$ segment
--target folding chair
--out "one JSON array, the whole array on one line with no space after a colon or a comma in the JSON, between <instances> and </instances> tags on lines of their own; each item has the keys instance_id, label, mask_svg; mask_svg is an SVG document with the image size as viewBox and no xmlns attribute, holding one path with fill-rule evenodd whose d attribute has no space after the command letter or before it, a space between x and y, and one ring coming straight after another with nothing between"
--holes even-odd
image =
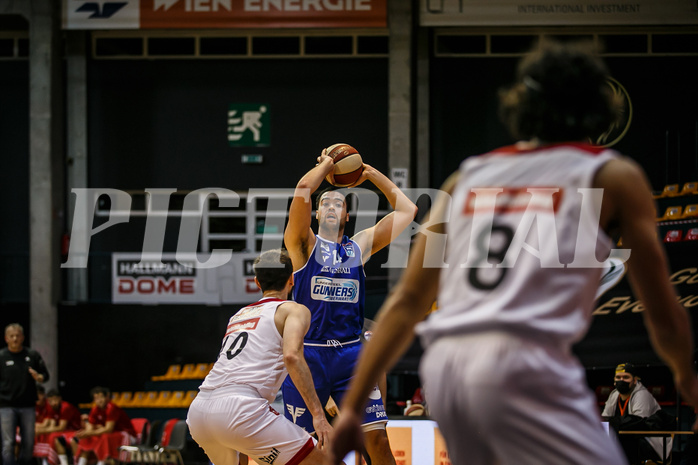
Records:
<instances>
[{"instance_id":1,"label":"folding chair","mask_svg":"<svg viewBox=\"0 0 698 465\"><path fill-rule=\"evenodd\" d=\"M165 463L169 464L184 465L182 454L186 447L186 441L188 433L188 428L185 420L178 420L173 426L168 442L160 447L157 454L157 463L160 464Z\"/></svg>"},{"instance_id":2,"label":"folding chair","mask_svg":"<svg viewBox=\"0 0 698 465\"><path fill-rule=\"evenodd\" d=\"M150 421L146 418L142 418L131 418L131 422L133 427L137 434L136 439L137 437L137 443L141 444L147 435L150 428Z\"/></svg>"},{"instance_id":3,"label":"folding chair","mask_svg":"<svg viewBox=\"0 0 698 465\"><path fill-rule=\"evenodd\" d=\"M154 420L150 425L146 435L140 443L130 446L120 446L120 458L122 462L131 463L153 463L158 449L160 447L158 441L162 433L162 420Z\"/></svg>"}]
</instances>

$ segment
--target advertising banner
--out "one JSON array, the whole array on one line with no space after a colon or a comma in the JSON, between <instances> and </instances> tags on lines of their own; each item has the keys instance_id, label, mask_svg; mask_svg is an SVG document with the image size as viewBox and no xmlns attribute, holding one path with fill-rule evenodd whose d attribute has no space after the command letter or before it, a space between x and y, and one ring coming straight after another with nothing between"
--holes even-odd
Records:
<instances>
[{"instance_id":1,"label":"advertising banner","mask_svg":"<svg viewBox=\"0 0 698 465\"><path fill-rule=\"evenodd\" d=\"M620 359L638 363L663 365L651 346L643 320L644 307L631 290L626 274L623 280L601 297L596 304L590 329L587 335L575 348L575 352L585 366L615 366ZM694 329L694 334L698 334L698 284L698 256L695 252L695 244L687 242L672 244L668 244L667 251L670 258L670 277L676 291L678 301L688 310Z\"/></svg>"},{"instance_id":2,"label":"advertising banner","mask_svg":"<svg viewBox=\"0 0 698 465\"><path fill-rule=\"evenodd\" d=\"M692 0L536 0L420 0L420 25L425 26L559 26L640 25L681 25L698 24L698 4Z\"/></svg>"},{"instance_id":3,"label":"advertising banner","mask_svg":"<svg viewBox=\"0 0 698 465\"><path fill-rule=\"evenodd\" d=\"M64 10L63 29L163 29L266 28L387 28L387 0L123 0L113 1L63 0Z\"/></svg>"},{"instance_id":4,"label":"advertising banner","mask_svg":"<svg viewBox=\"0 0 698 465\"><path fill-rule=\"evenodd\" d=\"M194 266L196 257L186 260L173 254L163 254L161 259L143 260L140 253L113 253L112 258L112 302L122 304L198 304L213 305L249 303L263 295L254 282L254 274L251 266L258 253L234 253L230 261L222 266L211 268L198 268Z\"/></svg>"}]
</instances>

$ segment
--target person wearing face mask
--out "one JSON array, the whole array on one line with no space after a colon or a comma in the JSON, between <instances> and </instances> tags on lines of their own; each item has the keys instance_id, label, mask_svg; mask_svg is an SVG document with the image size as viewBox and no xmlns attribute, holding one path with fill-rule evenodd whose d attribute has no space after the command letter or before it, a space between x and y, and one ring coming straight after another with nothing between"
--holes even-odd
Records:
<instances>
[{"instance_id":1,"label":"person wearing face mask","mask_svg":"<svg viewBox=\"0 0 698 465\"><path fill-rule=\"evenodd\" d=\"M618 364L615 370L614 383L615 388L609 396L602 413L603 420L608 422L615 431L630 430L653 430L666 429L661 423L666 421L656 400L639 380L637 367L630 363ZM659 461L663 451L663 437L645 437L638 435L618 435L619 439L630 465L643 463L647 460ZM667 456L672 448L672 439L668 438L666 444Z\"/></svg>"}]
</instances>

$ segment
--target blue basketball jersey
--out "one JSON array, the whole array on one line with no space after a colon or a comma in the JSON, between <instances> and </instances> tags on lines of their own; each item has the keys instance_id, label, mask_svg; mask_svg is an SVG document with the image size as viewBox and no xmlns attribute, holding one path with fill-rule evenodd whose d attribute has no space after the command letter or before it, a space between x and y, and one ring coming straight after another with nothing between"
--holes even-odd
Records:
<instances>
[{"instance_id":1,"label":"blue basketball jersey","mask_svg":"<svg viewBox=\"0 0 698 465\"><path fill-rule=\"evenodd\" d=\"M305 338L305 342L314 342L325 343L328 339L343 342L359 338L363 329L365 275L363 267L361 250L355 242L344 236L341 243L326 240L316 235L316 243L305 266L294 273L294 282L293 297L295 301L308 307L311 312L311 326Z\"/></svg>"}]
</instances>

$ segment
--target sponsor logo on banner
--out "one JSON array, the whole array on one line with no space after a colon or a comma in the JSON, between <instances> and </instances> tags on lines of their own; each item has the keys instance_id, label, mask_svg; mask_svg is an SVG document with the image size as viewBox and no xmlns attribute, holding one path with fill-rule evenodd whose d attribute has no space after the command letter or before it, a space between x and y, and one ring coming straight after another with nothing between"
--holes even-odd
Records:
<instances>
[{"instance_id":1,"label":"sponsor logo on banner","mask_svg":"<svg viewBox=\"0 0 698 465\"><path fill-rule=\"evenodd\" d=\"M147 262L132 260L116 260L116 293L120 295L137 295L146 296L154 294L171 295L185 295L194 293L197 269L192 266L188 266L173 260L164 260L160 262Z\"/></svg>"},{"instance_id":2,"label":"sponsor logo on banner","mask_svg":"<svg viewBox=\"0 0 698 465\"><path fill-rule=\"evenodd\" d=\"M698 24L698 8L694 0L644 0L601 2L597 0L581 0L574 2L555 0L541 0L534 2L527 0L499 0L495 2L488 0L420 0L420 26L532 26L543 25L547 26L560 25L564 26L581 25L639 25Z\"/></svg>"},{"instance_id":3,"label":"sponsor logo on banner","mask_svg":"<svg viewBox=\"0 0 698 465\"><path fill-rule=\"evenodd\" d=\"M140 25L140 0L115 0L111 1L69 0L63 0L64 11L63 24L64 29L138 29Z\"/></svg>"},{"instance_id":4,"label":"sponsor logo on banner","mask_svg":"<svg viewBox=\"0 0 698 465\"><path fill-rule=\"evenodd\" d=\"M312 280L311 293L312 299L322 301L356 303L358 302L358 294L359 284L358 280L337 278L331 278L320 276L314 276Z\"/></svg>"},{"instance_id":5,"label":"sponsor logo on banner","mask_svg":"<svg viewBox=\"0 0 698 465\"><path fill-rule=\"evenodd\" d=\"M246 276L246 263L252 261L257 253L234 253L230 262L217 267L208 269L196 267L196 255L177 256L171 253L162 254L162 258L154 259L144 259L141 253L113 253L112 258L112 302L118 303L163 304L200 304L213 305L249 303L263 295L256 285L253 277ZM245 315L246 320L253 315Z\"/></svg>"},{"instance_id":6,"label":"sponsor logo on banner","mask_svg":"<svg viewBox=\"0 0 698 465\"><path fill-rule=\"evenodd\" d=\"M387 28L387 0L120 0L101 0L97 1L83 0L64 0L64 28L69 29L185 29L233 28L288 28L343 27L349 28L366 27Z\"/></svg>"}]
</instances>

